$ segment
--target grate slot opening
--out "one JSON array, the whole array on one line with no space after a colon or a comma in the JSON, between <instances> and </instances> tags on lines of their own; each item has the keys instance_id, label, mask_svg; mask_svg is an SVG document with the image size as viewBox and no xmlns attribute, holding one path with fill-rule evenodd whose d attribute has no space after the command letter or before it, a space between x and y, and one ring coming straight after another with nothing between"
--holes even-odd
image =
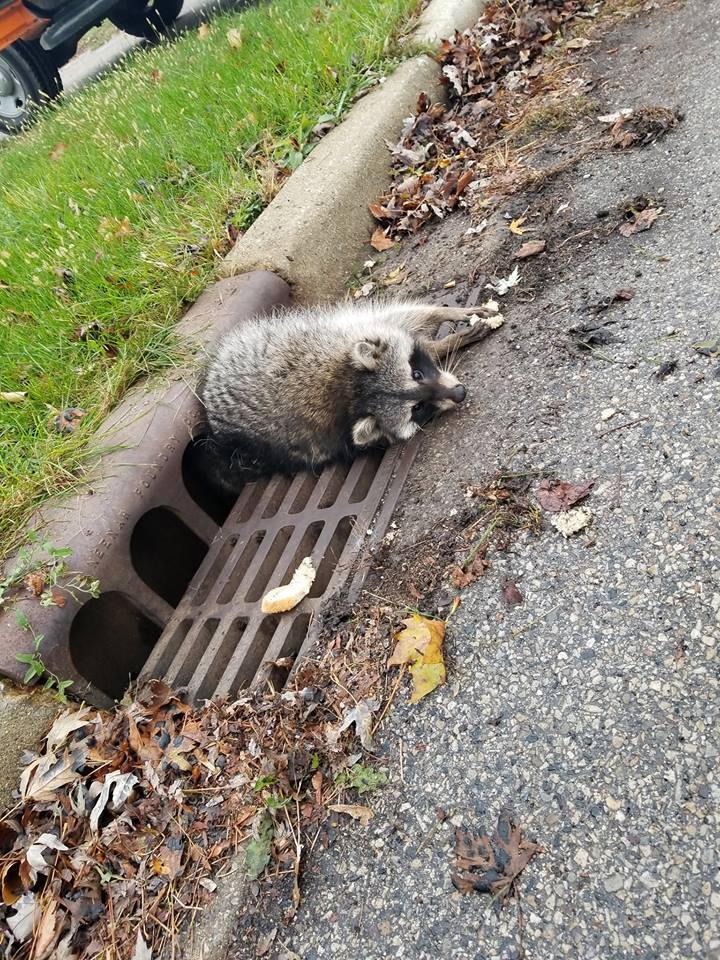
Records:
<instances>
[{"instance_id":1,"label":"grate slot opening","mask_svg":"<svg viewBox=\"0 0 720 960\"><path fill-rule=\"evenodd\" d=\"M243 495L242 499L238 501L238 514L235 521L243 522L247 521L253 514L272 479L268 477L263 477L246 485L243 491Z\"/></svg>"},{"instance_id":2,"label":"grate slot opening","mask_svg":"<svg viewBox=\"0 0 720 960\"><path fill-rule=\"evenodd\" d=\"M178 687L182 687L188 684L198 663L200 658L212 639L220 622L218 618L210 618L205 621L197 632L193 648L193 652L194 656L187 657L183 663L174 680L174 685Z\"/></svg>"},{"instance_id":3,"label":"grate slot opening","mask_svg":"<svg viewBox=\"0 0 720 960\"><path fill-rule=\"evenodd\" d=\"M295 618L277 654L274 662L262 665L258 674L258 683L270 683L274 689L278 690L285 686L291 670L293 666L276 666L276 662L286 657L295 660L301 648L309 627L312 615L304 612Z\"/></svg>"},{"instance_id":4,"label":"grate slot opening","mask_svg":"<svg viewBox=\"0 0 720 960\"><path fill-rule=\"evenodd\" d=\"M379 450L372 450L367 455L363 463L361 472L349 498L349 503L357 503L363 500L367 495L370 490L383 458L383 451Z\"/></svg>"},{"instance_id":5,"label":"grate slot opening","mask_svg":"<svg viewBox=\"0 0 720 960\"><path fill-rule=\"evenodd\" d=\"M270 584L271 579L294 530L293 526L286 526L279 530L261 564L259 569L246 594L245 602L253 603L260 599ZM280 585L280 581L271 585L273 586Z\"/></svg>"},{"instance_id":6,"label":"grate slot opening","mask_svg":"<svg viewBox=\"0 0 720 960\"><path fill-rule=\"evenodd\" d=\"M173 510L160 505L148 511L136 523L130 539L130 555L132 566L143 581L156 593L174 608L178 605L207 552L208 547L180 518Z\"/></svg>"},{"instance_id":7,"label":"grate slot opening","mask_svg":"<svg viewBox=\"0 0 720 960\"><path fill-rule=\"evenodd\" d=\"M238 536L230 536L223 544L192 599L193 605L200 605L205 603L213 586L215 585L229 557L238 541Z\"/></svg>"},{"instance_id":8,"label":"grate slot opening","mask_svg":"<svg viewBox=\"0 0 720 960\"><path fill-rule=\"evenodd\" d=\"M271 615L265 617L256 629L251 645L244 658L240 669L235 678L231 691L231 695L236 695L239 690L250 686L259 666L264 658L281 621L280 615Z\"/></svg>"},{"instance_id":9,"label":"grate slot opening","mask_svg":"<svg viewBox=\"0 0 720 960\"><path fill-rule=\"evenodd\" d=\"M302 475L302 483L288 511L291 515L301 512L307 505L314 490L317 485L319 478L311 473L307 472Z\"/></svg>"},{"instance_id":10,"label":"grate slot opening","mask_svg":"<svg viewBox=\"0 0 720 960\"><path fill-rule=\"evenodd\" d=\"M353 530L355 517L345 516L338 524L325 550L317 570L316 577L309 594L311 598L320 597L326 590L340 558Z\"/></svg>"},{"instance_id":11,"label":"grate slot opening","mask_svg":"<svg viewBox=\"0 0 720 960\"><path fill-rule=\"evenodd\" d=\"M79 673L113 699L121 698L128 686L139 674L161 633L161 628L142 613L127 595L117 591L110 591L85 603L74 617L69 633L69 649L71 658Z\"/></svg>"},{"instance_id":12,"label":"grate slot opening","mask_svg":"<svg viewBox=\"0 0 720 960\"><path fill-rule=\"evenodd\" d=\"M270 497L261 515L262 519L267 519L274 516L280 508L291 486L293 480L292 476L281 475L276 480Z\"/></svg>"},{"instance_id":13,"label":"grate slot opening","mask_svg":"<svg viewBox=\"0 0 720 960\"><path fill-rule=\"evenodd\" d=\"M264 539L266 531L262 530L254 533L247 542L220 593L217 602L221 604L228 603L233 599Z\"/></svg>"},{"instance_id":14,"label":"grate slot opening","mask_svg":"<svg viewBox=\"0 0 720 960\"><path fill-rule=\"evenodd\" d=\"M169 668L176 654L187 636L192 625L193 621L189 619L185 619L178 624L169 641L164 647L161 656L155 666L153 672L155 676L160 677L164 676Z\"/></svg>"},{"instance_id":15,"label":"grate slot opening","mask_svg":"<svg viewBox=\"0 0 720 960\"><path fill-rule=\"evenodd\" d=\"M305 557L311 556L322 532L325 522L323 521L315 521L308 526L303 535L295 551L291 560L282 577L275 586L284 585L289 583L297 568Z\"/></svg>"},{"instance_id":16,"label":"grate slot opening","mask_svg":"<svg viewBox=\"0 0 720 960\"><path fill-rule=\"evenodd\" d=\"M331 477L317 505L318 508L327 508L331 506L335 503L348 475L351 465L349 464L339 464L334 469Z\"/></svg>"},{"instance_id":17,"label":"grate slot opening","mask_svg":"<svg viewBox=\"0 0 720 960\"><path fill-rule=\"evenodd\" d=\"M224 523L237 498L210 481L207 474L207 466L203 464L205 437L198 437L187 445L182 457L181 468L182 479L187 492L197 505L220 526Z\"/></svg>"},{"instance_id":18,"label":"grate slot opening","mask_svg":"<svg viewBox=\"0 0 720 960\"><path fill-rule=\"evenodd\" d=\"M234 649L238 646L245 632L248 622L246 618L238 618L232 622L221 641L217 649L210 665L196 693L196 700L204 700L212 698Z\"/></svg>"}]
</instances>

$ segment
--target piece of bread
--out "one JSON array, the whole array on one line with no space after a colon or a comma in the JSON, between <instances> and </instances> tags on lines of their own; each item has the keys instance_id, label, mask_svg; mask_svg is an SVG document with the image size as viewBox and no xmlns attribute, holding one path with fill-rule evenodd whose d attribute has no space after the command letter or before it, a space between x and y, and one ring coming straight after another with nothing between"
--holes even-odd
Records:
<instances>
[{"instance_id":1,"label":"piece of bread","mask_svg":"<svg viewBox=\"0 0 720 960\"><path fill-rule=\"evenodd\" d=\"M295 572L289 584L272 589L262 598L261 609L263 613L278 613L285 612L294 608L307 596L315 579L316 573L310 557L305 557Z\"/></svg>"}]
</instances>

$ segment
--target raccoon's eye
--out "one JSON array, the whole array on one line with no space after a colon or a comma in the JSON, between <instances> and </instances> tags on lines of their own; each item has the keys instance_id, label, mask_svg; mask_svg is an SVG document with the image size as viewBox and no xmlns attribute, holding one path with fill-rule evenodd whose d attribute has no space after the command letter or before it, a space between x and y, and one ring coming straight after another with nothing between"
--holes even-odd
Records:
<instances>
[{"instance_id":1,"label":"raccoon's eye","mask_svg":"<svg viewBox=\"0 0 720 960\"><path fill-rule=\"evenodd\" d=\"M424 380L424 375L422 371L418 369L412 369L412 378L416 381L420 381Z\"/></svg>"},{"instance_id":2,"label":"raccoon's eye","mask_svg":"<svg viewBox=\"0 0 720 960\"><path fill-rule=\"evenodd\" d=\"M425 405L424 401L422 401L417 403L412 407L411 412L414 414L418 413L422 410Z\"/></svg>"}]
</instances>

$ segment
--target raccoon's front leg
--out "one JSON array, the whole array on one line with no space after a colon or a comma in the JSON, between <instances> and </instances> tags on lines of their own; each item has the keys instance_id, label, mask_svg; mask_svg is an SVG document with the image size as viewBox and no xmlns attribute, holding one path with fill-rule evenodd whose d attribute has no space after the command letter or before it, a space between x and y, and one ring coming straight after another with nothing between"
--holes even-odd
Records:
<instances>
[{"instance_id":1,"label":"raccoon's front leg","mask_svg":"<svg viewBox=\"0 0 720 960\"><path fill-rule=\"evenodd\" d=\"M493 312L482 306L463 308L438 305L405 305L400 304L396 306L390 305L384 315L412 334L430 338L444 322L457 323L469 320L473 316L484 318L493 316Z\"/></svg>"},{"instance_id":2,"label":"raccoon's front leg","mask_svg":"<svg viewBox=\"0 0 720 960\"><path fill-rule=\"evenodd\" d=\"M503 321L501 316L492 313L488 316L481 317L481 313L477 312L474 315L480 317L475 324L464 329L450 334L439 340L425 340L424 347L439 360L445 359L449 356L453 356L460 350L480 342L501 325ZM468 319L467 315L462 319Z\"/></svg>"}]
</instances>

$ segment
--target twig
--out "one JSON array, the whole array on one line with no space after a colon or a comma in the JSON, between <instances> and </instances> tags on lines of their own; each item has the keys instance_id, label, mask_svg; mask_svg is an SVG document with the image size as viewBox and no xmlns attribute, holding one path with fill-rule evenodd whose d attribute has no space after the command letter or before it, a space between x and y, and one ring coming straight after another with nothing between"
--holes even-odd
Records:
<instances>
[{"instance_id":1,"label":"twig","mask_svg":"<svg viewBox=\"0 0 720 960\"><path fill-rule=\"evenodd\" d=\"M559 604L530 621L523 626L512 630L511 634L514 639L531 629L558 609L560 608L561 604Z\"/></svg>"},{"instance_id":2,"label":"twig","mask_svg":"<svg viewBox=\"0 0 720 960\"><path fill-rule=\"evenodd\" d=\"M599 438L603 437L612 433L646 421L650 419L649 415L647 415L636 419L616 426L601 432L596 436Z\"/></svg>"},{"instance_id":3,"label":"twig","mask_svg":"<svg viewBox=\"0 0 720 960\"><path fill-rule=\"evenodd\" d=\"M399 674L392 691L378 720L372 729L371 735L374 735L380 726L396 694L404 675L406 665L402 663Z\"/></svg>"},{"instance_id":4,"label":"twig","mask_svg":"<svg viewBox=\"0 0 720 960\"><path fill-rule=\"evenodd\" d=\"M400 739L399 756L400 779L403 784L405 784L404 771L404 742L402 738Z\"/></svg>"}]
</instances>

